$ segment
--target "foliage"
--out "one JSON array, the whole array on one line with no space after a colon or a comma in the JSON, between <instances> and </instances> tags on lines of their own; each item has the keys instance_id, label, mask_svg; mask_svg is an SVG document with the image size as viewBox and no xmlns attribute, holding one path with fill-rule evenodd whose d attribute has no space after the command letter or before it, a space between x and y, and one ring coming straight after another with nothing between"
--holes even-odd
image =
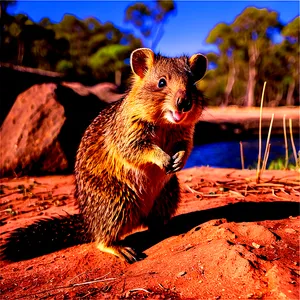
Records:
<instances>
[{"instance_id":1,"label":"foliage","mask_svg":"<svg viewBox=\"0 0 300 300\"><path fill-rule=\"evenodd\" d=\"M28 16L22 14L14 15L7 14L7 5L13 5L14 1L10 2L1 1L0 52L0 61L31 67L60 72L75 80L79 80L91 84L102 80L113 81L121 73L127 76L129 72L129 57L132 50L142 46L147 46L155 49L164 32L164 25L170 16L176 12L175 1L158 1L147 2L135 2L126 9L124 19L140 32L140 38L117 27L109 22L103 23L92 17L81 20L70 14L65 14L63 19L58 23L53 23L49 18L45 17L38 23L33 22ZM265 9L258 9L254 7L248 7L236 17L231 24L219 23L208 34L206 43L217 46L218 52L207 53L210 64L210 68L205 77L199 84L204 91L210 105L224 105L254 106L259 104L263 83L267 81L265 100L266 105L272 106L285 105L299 105L299 37L300 33L299 26L300 19L298 16L288 24L281 24L276 12Z\"/></svg>"},{"instance_id":2,"label":"foliage","mask_svg":"<svg viewBox=\"0 0 300 300\"><path fill-rule=\"evenodd\" d=\"M265 97L267 105L273 106L284 105L299 105L299 16L285 26L279 21L277 12L252 7L248 7L241 14L237 16L232 24L218 23L210 32L206 40L207 43L216 45L218 48L218 53L209 53L207 58L211 58L213 71L205 78L207 89L206 94L210 97L214 99L214 104L220 104L225 106L231 104L247 106L255 106L259 104L262 87L264 82L267 81L266 97Z\"/></svg>"},{"instance_id":3,"label":"foliage","mask_svg":"<svg viewBox=\"0 0 300 300\"><path fill-rule=\"evenodd\" d=\"M170 1L156 0L154 5L150 2L143 3L141 2L135 3L131 5L126 9L125 14L125 22L132 23L141 33L144 40L143 44L155 50L155 49L163 34L164 33L163 26L169 16L174 13L176 9L174 1ZM149 43L149 45L146 44Z\"/></svg>"},{"instance_id":4,"label":"foliage","mask_svg":"<svg viewBox=\"0 0 300 300\"><path fill-rule=\"evenodd\" d=\"M268 170L285 170L285 158L280 157L280 158L271 161L268 167ZM290 163L289 163L287 167L288 170L296 170L296 166Z\"/></svg>"},{"instance_id":5,"label":"foliage","mask_svg":"<svg viewBox=\"0 0 300 300\"><path fill-rule=\"evenodd\" d=\"M103 23L94 18L89 18L82 20L77 19L75 16L66 14L60 23L53 23L47 18L43 18L39 23L35 23L26 15L19 14L14 16L6 15L6 20L3 29L3 42L1 54L1 61L31 67L60 72L80 80L80 78L85 78L86 81L113 80L115 72L125 70L130 67L125 62L132 50L142 46L141 40L130 33L122 31L109 22Z\"/></svg>"}]
</instances>

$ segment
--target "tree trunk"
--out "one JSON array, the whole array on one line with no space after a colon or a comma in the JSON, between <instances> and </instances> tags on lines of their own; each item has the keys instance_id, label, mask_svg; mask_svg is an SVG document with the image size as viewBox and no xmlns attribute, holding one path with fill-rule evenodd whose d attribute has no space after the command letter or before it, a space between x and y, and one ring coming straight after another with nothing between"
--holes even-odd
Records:
<instances>
[{"instance_id":1,"label":"tree trunk","mask_svg":"<svg viewBox=\"0 0 300 300\"><path fill-rule=\"evenodd\" d=\"M278 85L278 88L275 99L270 105L271 107L275 107L279 106L280 103L283 97L283 89L281 85Z\"/></svg>"},{"instance_id":2,"label":"tree trunk","mask_svg":"<svg viewBox=\"0 0 300 300\"><path fill-rule=\"evenodd\" d=\"M228 76L227 85L225 91L225 96L224 94L225 100L224 98L223 106L228 106L229 102L229 97L232 91L233 86L235 82L236 71L233 59L233 57L230 63L230 67Z\"/></svg>"},{"instance_id":3,"label":"tree trunk","mask_svg":"<svg viewBox=\"0 0 300 300\"><path fill-rule=\"evenodd\" d=\"M24 51L24 43L20 38L19 36L18 43L18 51L17 64L19 65L23 65Z\"/></svg>"},{"instance_id":4,"label":"tree trunk","mask_svg":"<svg viewBox=\"0 0 300 300\"><path fill-rule=\"evenodd\" d=\"M247 89L244 105L245 106L250 107L255 105L254 90L255 90L256 80L257 71L256 68L256 62L259 56L259 54L257 50L256 46L253 42L253 44L249 45L249 71Z\"/></svg>"},{"instance_id":5,"label":"tree trunk","mask_svg":"<svg viewBox=\"0 0 300 300\"><path fill-rule=\"evenodd\" d=\"M293 78L292 81L289 85L288 90L286 104L288 106L293 106L294 104L294 100L293 95L295 88L295 81Z\"/></svg>"}]
</instances>

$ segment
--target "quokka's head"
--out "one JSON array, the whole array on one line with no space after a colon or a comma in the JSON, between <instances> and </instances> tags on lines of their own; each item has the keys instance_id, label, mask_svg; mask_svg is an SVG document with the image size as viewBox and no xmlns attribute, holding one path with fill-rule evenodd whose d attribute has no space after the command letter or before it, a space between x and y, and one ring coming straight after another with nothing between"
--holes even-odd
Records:
<instances>
[{"instance_id":1,"label":"quokka's head","mask_svg":"<svg viewBox=\"0 0 300 300\"><path fill-rule=\"evenodd\" d=\"M158 54L154 54L153 51L147 48L141 48L132 52L130 59L131 68L133 72L133 76L132 95L135 97L130 97L130 101L134 101L134 107L137 115L150 122L158 124L176 124L187 125L196 123L198 121L202 111L202 93L197 90L195 83L201 79L205 75L207 68L207 58L201 54L195 54L190 57L184 56L173 58L164 57Z\"/></svg>"}]
</instances>

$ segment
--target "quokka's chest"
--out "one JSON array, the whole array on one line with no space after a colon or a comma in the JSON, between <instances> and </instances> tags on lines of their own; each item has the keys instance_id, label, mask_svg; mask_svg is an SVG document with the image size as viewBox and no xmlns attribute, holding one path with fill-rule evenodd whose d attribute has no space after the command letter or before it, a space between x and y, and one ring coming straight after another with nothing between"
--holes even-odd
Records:
<instances>
[{"instance_id":1,"label":"quokka's chest","mask_svg":"<svg viewBox=\"0 0 300 300\"><path fill-rule=\"evenodd\" d=\"M190 140L191 133L179 128L177 130L172 128L158 128L155 133L154 137L153 142L165 152L171 156L175 154L176 153L177 145L183 141L184 140Z\"/></svg>"}]
</instances>

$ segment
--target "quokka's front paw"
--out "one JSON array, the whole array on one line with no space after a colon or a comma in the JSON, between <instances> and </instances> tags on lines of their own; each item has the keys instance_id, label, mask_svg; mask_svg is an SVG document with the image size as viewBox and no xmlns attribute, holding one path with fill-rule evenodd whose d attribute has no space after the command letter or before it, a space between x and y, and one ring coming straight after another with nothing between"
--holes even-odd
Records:
<instances>
[{"instance_id":1,"label":"quokka's front paw","mask_svg":"<svg viewBox=\"0 0 300 300\"><path fill-rule=\"evenodd\" d=\"M185 151L179 151L171 157L170 165L169 166L167 170L166 168L166 173L168 174L177 172L182 169L184 165L184 161Z\"/></svg>"},{"instance_id":2,"label":"quokka's front paw","mask_svg":"<svg viewBox=\"0 0 300 300\"><path fill-rule=\"evenodd\" d=\"M165 154L162 164L163 168L168 175L172 169L173 161L172 157L165 153Z\"/></svg>"}]
</instances>

